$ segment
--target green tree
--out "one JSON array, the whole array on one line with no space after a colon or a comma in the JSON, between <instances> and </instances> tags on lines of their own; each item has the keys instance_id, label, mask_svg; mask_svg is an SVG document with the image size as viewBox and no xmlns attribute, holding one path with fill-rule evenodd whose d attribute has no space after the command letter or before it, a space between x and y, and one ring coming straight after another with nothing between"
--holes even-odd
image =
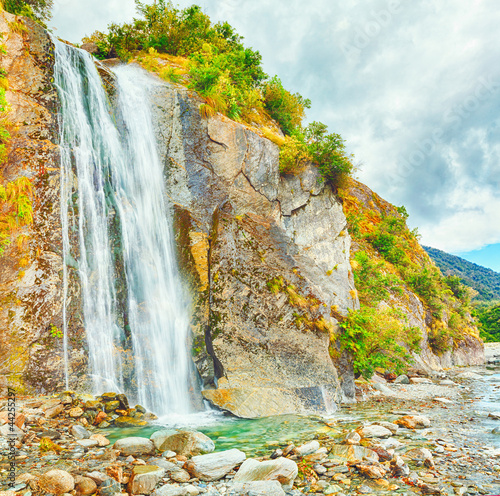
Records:
<instances>
[{"instance_id":1,"label":"green tree","mask_svg":"<svg viewBox=\"0 0 500 496\"><path fill-rule=\"evenodd\" d=\"M2 0L3 7L6 11L16 15L22 15L42 23L51 19L52 16L53 0Z\"/></svg>"}]
</instances>

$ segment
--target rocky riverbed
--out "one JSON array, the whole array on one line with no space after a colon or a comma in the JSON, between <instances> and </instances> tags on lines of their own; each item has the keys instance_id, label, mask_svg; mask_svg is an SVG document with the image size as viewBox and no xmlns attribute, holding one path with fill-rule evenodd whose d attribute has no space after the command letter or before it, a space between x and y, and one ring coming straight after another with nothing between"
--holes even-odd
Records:
<instances>
[{"instance_id":1,"label":"rocky riverbed","mask_svg":"<svg viewBox=\"0 0 500 496\"><path fill-rule=\"evenodd\" d=\"M71 494L76 496L117 494L167 496L203 494L207 496L333 494L340 496L354 494L435 494L467 496L500 494L500 370L493 367L451 371L430 376L390 377L375 376L370 383L358 381L357 388L359 403L344 406L330 418L278 418L236 422L220 420L221 429L169 427L160 424L140 406L130 408L124 395L110 394L91 399L68 393L49 398L15 398L16 416L9 418L8 401L0 401L0 482L4 491L0 496L48 494ZM238 425L245 435L229 434L232 425ZM15 452L15 466L8 456Z\"/></svg>"}]
</instances>

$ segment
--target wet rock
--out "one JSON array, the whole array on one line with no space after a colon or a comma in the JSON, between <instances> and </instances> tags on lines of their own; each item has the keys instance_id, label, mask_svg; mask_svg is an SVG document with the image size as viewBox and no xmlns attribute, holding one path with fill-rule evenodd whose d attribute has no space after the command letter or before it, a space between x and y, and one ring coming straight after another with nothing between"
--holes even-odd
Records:
<instances>
[{"instance_id":1,"label":"wet rock","mask_svg":"<svg viewBox=\"0 0 500 496\"><path fill-rule=\"evenodd\" d=\"M317 464L313 466L313 470L320 476L326 474L327 470L327 468L322 465L318 464Z\"/></svg>"},{"instance_id":2,"label":"wet rock","mask_svg":"<svg viewBox=\"0 0 500 496\"><path fill-rule=\"evenodd\" d=\"M76 476L75 479L75 488L77 496L88 496L95 493L97 490L97 485L94 480L88 477Z\"/></svg>"},{"instance_id":3,"label":"wet rock","mask_svg":"<svg viewBox=\"0 0 500 496\"><path fill-rule=\"evenodd\" d=\"M405 445L396 439L392 438L388 438L390 439L383 439L377 440L377 444L387 450L393 449L397 449L402 447L405 446Z\"/></svg>"},{"instance_id":4,"label":"wet rock","mask_svg":"<svg viewBox=\"0 0 500 496\"><path fill-rule=\"evenodd\" d=\"M490 432L493 434L500 435L500 427L496 427Z\"/></svg>"},{"instance_id":5,"label":"wet rock","mask_svg":"<svg viewBox=\"0 0 500 496\"><path fill-rule=\"evenodd\" d=\"M275 481L252 481L254 482L238 483L233 484L228 488L227 496L286 496L279 482Z\"/></svg>"},{"instance_id":6,"label":"wet rock","mask_svg":"<svg viewBox=\"0 0 500 496\"><path fill-rule=\"evenodd\" d=\"M434 467L434 462L432 453L428 449L424 448L416 448L410 450L406 452L404 456L409 458L414 461L422 461L428 467Z\"/></svg>"},{"instance_id":7,"label":"wet rock","mask_svg":"<svg viewBox=\"0 0 500 496\"><path fill-rule=\"evenodd\" d=\"M108 416L104 411L100 411L95 418L93 424L95 425L99 425L103 422L108 418Z\"/></svg>"},{"instance_id":8,"label":"wet rock","mask_svg":"<svg viewBox=\"0 0 500 496\"><path fill-rule=\"evenodd\" d=\"M487 415L489 416L487 417L492 418L496 420L500 420L500 412L492 412Z\"/></svg>"},{"instance_id":9,"label":"wet rock","mask_svg":"<svg viewBox=\"0 0 500 496\"><path fill-rule=\"evenodd\" d=\"M305 456L313 453L320 449L320 445L318 441L312 441L297 447L294 449L294 453L299 456Z\"/></svg>"},{"instance_id":10,"label":"wet rock","mask_svg":"<svg viewBox=\"0 0 500 496\"><path fill-rule=\"evenodd\" d=\"M118 427L122 428L129 427L144 427L148 425L148 423L139 419L127 416L120 416L114 420L114 424Z\"/></svg>"},{"instance_id":11,"label":"wet rock","mask_svg":"<svg viewBox=\"0 0 500 496\"><path fill-rule=\"evenodd\" d=\"M393 435L397 434L397 433L399 429L398 425L395 424L390 422L382 421L375 421L377 422L373 422L372 425L378 425L383 427L389 430Z\"/></svg>"},{"instance_id":12,"label":"wet rock","mask_svg":"<svg viewBox=\"0 0 500 496\"><path fill-rule=\"evenodd\" d=\"M410 470L404 461L400 456L396 456L391 460L390 465L391 475L394 477L406 477L410 474Z\"/></svg>"},{"instance_id":13,"label":"wet rock","mask_svg":"<svg viewBox=\"0 0 500 496\"><path fill-rule=\"evenodd\" d=\"M75 485L74 478L66 471L55 469L57 470L50 470L40 477L37 482L39 488L46 493L57 495L68 493L74 489Z\"/></svg>"},{"instance_id":14,"label":"wet rock","mask_svg":"<svg viewBox=\"0 0 500 496\"><path fill-rule=\"evenodd\" d=\"M422 415L407 415L395 421L395 424L410 429L422 429L430 426L431 424L430 419Z\"/></svg>"},{"instance_id":15,"label":"wet rock","mask_svg":"<svg viewBox=\"0 0 500 496\"><path fill-rule=\"evenodd\" d=\"M213 481L218 480L225 476L234 468L246 459L246 455L237 449L232 449L226 451L204 455L196 456L187 462L184 467L192 476L204 481Z\"/></svg>"},{"instance_id":16,"label":"wet rock","mask_svg":"<svg viewBox=\"0 0 500 496\"><path fill-rule=\"evenodd\" d=\"M401 374L403 375L398 376L394 381L394 384L410 384L410 380L407 375Z\"/></svg>"},{"instance_id":17,"label":"wet rock","mask_svg":"<svg viewBox=\"0 0 500 496\"><path fill-rule=\"evenodd\" d=\"M159 451L173 451L179 455L186 456L190 456L210 453L214 451L215 445L211 439L202 433L194 431L166 431L159 431L151 436L151 439Z\"/></svg>"},{"instance_id":18,"label":"wet rock","mask_svg":"<svg viewBox=\"0 0 500 496\"><path fill-rule=\"evenodd\" d=\"M373 450L360 446L354 446L334 445L331 449L331 455L334 455L335 457L342 458L349 462L354 463L365 461L375 462L379 462L379 457Z\"/></svg>"},{"instance_id":19,"label":"wet rock","mask_svg":"<svg viewBox=\"0 0 500 496\"><path fill-rule=\"evenodd\" d=\"M271 454L270 458L273 459L275 459L280 457L283 456L283 450L279 449L277 449Z\"/></svg>"},{"instance_id":20,"label":"wet rock","mask_svg":"<svg viewBox=\"0 0 500 496\"><path fill-rule=\"evenodd\" d=\"M172 463L163 459L153 459L149 462L160 467L164 469L167 476L176 482L183 483L188 482L191 478L190 474L185 470L180 467L175 463Z\"/></svg>"},{"instance_id":21,"label":"wet rock","mask_svg":"<svg viewBox=\"0 0 500 496\"><path fill-rule=\"evenodd\" d=\"M104 404L104 411L109 414L120 408L120 402L118 401L109 401Z\"/></svg>"},{"instance_id":22,"label":"wet rock","mask_svg":"<svg viewBox=\"0 0 500 496\"><path fill-rule=\"evenodd\" d=\"M77 407L69 410L69 416L72 418L77 418L81 417L84 413L84 411L82 408L78 407Z\"/></svg>"},{"instance_id":23,"label":"wet rock","mask_svg":"<svg viewBox=\"0 0 500 496\"><path fill-rule=\"evenodd\" d=\"M136 466L133 468L131 477L127 487L130 494L140 494L144 495L149 494L154 490L157 484L164 475L166 470L157 466L146 465L141 466Z\"/></svg>"},{"instance_id":24,"label":"wet rock","mask_svg":"<svg viewBox=\"0 0 500 496\"><path fill-rule=\"evenodd\" d=\"M356 467L360 474L366 477L373 479L379 479L385 477L386 471L382 465L378 464L357 464Z\"/></svg>"},{"instance_id":25,"label":"wet rock","mask_svg":"<svg viewBox=\"0 0 500 496\"><path fill-rule=\"evenodd\" d=\"M55 430L46 430L48 431L44 431L37 436L41 439L46 438L52 440L56 440L61 438L61 433Z\"/></svg>"},{"instance_id":26,"label":"wet rock","mask_svg":"<svg viewBox=\"0 0 500 496\"><path fill-rule=\"evenodd\" d=\"M428 495L437 494L442 494L442 489L438 487L430 485L430 484L423 483L419 485L420 491L421 489L422 494L430 494Z\"/></svg>"},{"instance_id":27,"label":"wet rock","mask_svg":"<svg viewBox=\"0 0 500 496\"><path fill-rule=\"evenodd\" d=\"M123 467L120 465L113 465L106 467L106 474L110 477L116 481L121 484L126 482L129 481L125 479L123 471Z\"/></svg>"},{"instance_id":28,"label":"wet rock","mask_svg":"<svg viewBox=\"0 0 500 496\"><path fill-rule=\"evenodd\" d=\"M101 485L104 481L108 480L110 477L104 473L98 471L94 471L86 474L86 477L88 477L92 479L97 485Z\"/></svg>"},{"instance_id":29,"label":"wet rock","mask_svg":"<svg viewBox=\"0 0 500 496\"><path fill-rule=\"evenodd\" d=\"M134 457L154 454L155 450L154 444L149 440L144 438L136 437L131 437L127 438L121 439L114 444L113 448L119 451L121 456L134 456Z\"/></svg>"},{"instance_id":30,"label":"wet rock","mask_svg":"<svg viewBox=\"0 0 500 496\"><path fill-rule=\"evenodd\" d=\"M363 438L389 438L393 433L388 429L379 425L371 424L373 425L363 426L355 431Z\"/></svg>"},{"instance_id":31,"label":"wet rock","mask_svg":"<svg viewBox=\"0 0 500 496\"><path fill-rule=\"evenodd\" d=\"M89 439L91 435L89 431L88 431L82 426L78 424L74 424L76 425L71 426L70 432L73 437L78 440L87 439Z\"/></svg>"},{"instance_id":32,"label":"wet rock","mask_svg":"<svg viewBox=\"0 0 500 496\"><path fill-rule=\"evenodd\" d=\"M361 440L361 437L359 433L354 431L355 432L352 432L348 433L344 439L343 444L350 445L359 445Z\"/></svg>"},{"instance_id":33,"label":"wet rock","mask_svg":"<svg viewBox=\"0 0 500 496\"><path fill-rule=\"evenodd\" d=\"M62 404L58 404L54 406L49 408L45 411L45 417L51 419L56 417L64 410L64 406Z\"/></svg>"},{"instance_id":34,"label":"wet rock","mask_svg":"<svg viewBox=\"0 0 500 496\"><path fill-rule=\"evenodd\" d=\"M118 493L122 493L122 487L120 483L111 478L107 478L107 479L103 481L99 488L99 494L102 496L114 496Z\"/></svg>"},{"instance_id":35,"label":"wet rock","mask_svg":"<svg viewBox=\"0 0 500 496\"><path fill-rule=\"evenodd\" d=\"M298 468L296 463L292 460L282 457L277 459L260 462L253 459L246 459L234 477L234 482L266 481L269 480L276 480L285 486L291 486L298 473Z\"/></svg>"}]
</instances>

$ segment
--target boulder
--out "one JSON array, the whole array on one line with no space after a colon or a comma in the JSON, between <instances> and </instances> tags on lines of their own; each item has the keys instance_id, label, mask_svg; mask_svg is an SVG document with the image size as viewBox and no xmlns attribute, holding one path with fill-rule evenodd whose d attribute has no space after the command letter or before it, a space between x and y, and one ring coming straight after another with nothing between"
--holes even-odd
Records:
<instances>
[{"instance_id":1,"label":"boulder","mask_svg":"<svg viewBox=\"0 0 500 496\"><path fill-rule=\"evenodd\" d=\"M363 438L388 438L393 434L390 430L382 426L373 424L372 425L364 426L355 431Z\"/></svg>"},{"instance_id":2,"label":"boulder","mask_svg":"<svg viewBox=\"0 0 500 496\"><path fill-rule=\"evenodd\" d=\"M373 425L378 425L383 427L389 430L393 435L397 434L397 433L399 429L398 425L394 424L394 423L383 421L376 421L378 422L373 422L372 426Z\"/></svg>"},{"instance_id":3,"label":"boulder","mask_svg":"<svg viewBox=\"0 0 500 496\"><path fill-rule=\"evenodd\" d=\"M234 468L242 463L246 458L246 454L237 449L232 449L226 451L204 455L196 456L187 462L184 467L192 476L204 481L213 481L218 480L225 476Z\"/></svg>"},{"instance_id":4,"label":"boulder","mask_svg":"<svg viewBox=\"0 0 500 496\"><path fill-rule=\"evenodd\" d=\"M71 426L70 432L73 437L78 440L87 439L89 439L91 435L89 431L88 431L82 426L78 424L74 424L76 425Z\"/></svg>"},{"instance_id":5,"label":"boulder","mask_svg":"<svg viewBox=\"0 0 500 496\"><path fill-rule=\"evenodd\" d=\"M49 408L45 410L45 417L51 419L56 417L64 410L64 406L60 403L54 406L50 407Z\"/></svg>"},{"instance_id":6,"label":"boulder","mask_svg":"<svg viewBox=\"0 0 500 496\"><path fill-rule=\"evenodd\" d=\"M89 437L91 438L89 439L97 441L98 445L101 447L105 447L109 445L110 443L109 439L108 439L104 436L100 434L95 434Z\"/></svg>"},{"instance_id":7,"label":"boulder","mask_svg":"<svg viewBox=\"0 0 500 496\"><path fill-rule=\"evenodd\" d=\"M40 490L47 493L58 495L68 493L74 489L75 485L75 481L72 475L65 471L57 469L47 472L38 479L37 483Z\"/></svg>"},{"instance_id":8,"label":"boulder","mask_svg":"<svg viewBox=\"0 0 500 496\"><path fill-rule=\"evenodd\" d=\"M357 469L363 476L374 479L381 479L385 476L386 472L383 466L377 463L372 463L370 464L357 464L356 467Z\"/></svg>"},{"instance_id":9,"label":"boulder","mask_svg":"<svg viewBox=\"0 0 500 496\"><path fill-rule=\"evenodd\" d=\"M395 379L394 384L410 384L410 380L409 380L408 376L404 375L400 375Z\"/></svg>"},{"instance_id":10,"label":"boulder","mask_svg":"<svg viewBox=\"0 0 500 496\"><path fill-rule=\"evenodd\" d=\"M400 426L410 429L421 429L429 427L431 423L430 419L422 415L406 415L395 421L394 423Z\"/></svg>"},{"instance_id":11,"label":"boulder","mask_svg":"<svg viewBox=\"0 0 500 496\"><path fill-rule=\"evenodd\" d=\"M0 437L2 437L8 439L14 438L19 441L21 441L24 437L24 432L16 426L14 425L12 426L8 424L4 425L5 426L0 427Z\"/></svg>"},{"instance_id":12,"label":"boulder","mask_svg":"<svg viewBox=\"0 0 500 496\"><path fill-rule=\"evenodd\" d=\"M158 431L151 436L151 440L159 451L173 451L179 455L186 456L194 456L213 452L215 448L214 442L208 436L196 431L175 431L173 432L168 430L166 431Z\"/></svg>"},{"instance_id":13,"label":"boulder","mask_svg":"<svg viewBox=\"0 0 500 496\"><path fill-rule=\"evenodd\" d=\"M102 483L110 478L109 476L101 472L97 471L93 471L86 474L86 477L90 478L95 481L97 485L101 485Z\"/></svg>"},{"instance_id":14,"label":"boulder","mask_svg":"<svg viewBox=\"0 0 500 496\"><path fill-rule=\"evenodd\" d=\"M395 456L390 463L390 469L392 477L406 477L410 474L410 470L408 466L400 456Z\"/></svg>"},{"instance_id":15,"label":"boulder","mask_svg":"<svg viewBox=\"0 0 500 496\"><path fill-rule=\"evenodd\" d=\"M84 411L83 409L79 407L76 407L69 410L69 416L72 418L77 418L81 417L84 413Z\"/></svg>"},{"instance_id":16,"label":"boulder","mask_svg":"<svg viewBox=\"0 0 500 496\"><path fill-rule=\"evenodd\" d=\"M46 430L48 431L44 431L37 436L41 439L46 438L52 440L56 440L61 438L61 433L55 430Z\"/></svg>"},{"instance_id":17,"label":"boulder","mask_svg":"<svg viewBox=\"0 0 500 496\"><path fill-rule=\"evenodd\" d=\"M85 43L81 45L81 49L82 49L88 52L93 55L97 54L99 52L99 48L97 44L93 42L88 42L90 43Z\"/></svg>"},{"instance_id":18,"label":"boulder","mask_svg":"<svg viewBox=\"0 0 500 496\"><path fill-rule=\"evenodd\" d=\"M320 445L318 441L312 441L297 447L294 449L294 453L299 456L305 456L313 453L320 449Z\"/></svg>"},{"instance_id":19,"label":"boulder","mask_svg":"<svg viewBox=\"0 0 500 496\"><path fill-rule=\"evenodd\" d=\"M345 437L343 443L343 444L350 445L359 445L361 440L361 436L356 432L349 432Z\"/></svg>"},{"instance_id":20,"label":"boulder","mask_svg":"<svg viewBox=\"0 0 500 496\"><path fill-rule=\"evenodd\" d=\"M115 450L119 451L121 456L132 456L136 457L138 456L153 455L155 451L155 447L153 443L148 439L139 437L131 437L117 440L113 447Z\"/></svg>"},{"instance_id":21,"label":"boulder","mask_svg":"<svg viewBox=\"0 0 500 496\"><path fill-rule=\"evenodd\" d=\"M174 485L167 484L155 490L152 494L152 496L184 496L188 495L186 487ZM203 493L206 494L208 493Z\"/></svg>"},{"instance_id":22,"label":"boulder","mask_svg":"<svg viewBox=\"0 0 500 496\"><path fill-rule=\"evenodd\" d=\"M431 380L427 378L416 377L412 377L411 379L410 377L410 384L431 384L433 383L432 380Z\"/></svg>"},{"instance_id":23,"label":"boulder","mask_svg":"<svg viewBox=\"0 0 500 496\"><path fill-rule=\"evenodd\" d=\"M254 482L238 483L232 484L228 489L227 496L286 496L286 494L283 490L279 482L275 481L252 481Z\"/></svg>"},{"instance_id":24,"label":"boulder","mask_svg":"<svg viewBox=\"0 0 500 496\"><path fill-rule=\"evenodd\" d=\"M148 425L149 424L145 421L139 419L128 416L121 416L117 418L116 418L114 422L115 426L122 428L129 427L144 427Z\"/></svg>"},{"instance_id":25,"label":"boulder","mask_svg":"<svg viewBox=\"0 0 500 496\"><path fill-rule=\"evenodd\" d=\"M176 464L170 462L163 459L153 459L149 462L160 467L164 469L167 476L176 482L184 483L188 482L191 478L190 474L185 470L180 467Z\"/></svg>"},{"instance_id":26,"label":"boulder","mask_svg":"<svg viewBox=\"0 0 500 496\"><path fill-rule=\"evenodd\" d=\"M82 439L75 442L80 446L81 446L86 449L96 447L99 445L98 441L91 439Z\"/></svg>"},{"instance_id":27,"label":"boulder","mask_svg":"<svg viewBox=\"0 0 500 496\"><path fill-rule=\"evenodd\" d=\"M97 490L97 485L94 480L88 477L76 476L75 479L75 488L77 496L88 496L94 494Z\"/></svg>"},{"instance_id":28,"label":"boulder","mask_svg":"<svg viewBox=\"0 0 500 496\"><path fill-rule=\"evenodd\" d=\"M410 450L406 452L404 456L414 461L422 461L428 467L434 467L434 460L431 451L425 448L416 448Z\"/></svg>"},{"instance_id":29,"label":"boulder","mask_svg":"<svg viewBox=\"0 0 500 496\"><path fill-rule=\"evenodd\" d=\"M166 470L157 466L147 465L138 465L133 468L131 477L127 487L129 493L134 495L138 494L145 495L150 494L155 488L157 484L164 475Z\"/></svg>"},{"instance_id":30,"label":"boulder","mask_svg":"<svg viewBox=\"0 0 500 496\"><path fill-rule=\"evenodd\" d=\"M330 452L332 456L339 458L344 459L348 462L357 463L365 461L374 462L379 462L379 457L373 450L360 446L333 445Z\"/></svg>"},{"instance_id":31,"label":"boulder","mask_svg":"<svg viewBox=\"0 0 500 496\"><path fill-rule=\"evenodd\" d=\"M489 418L493 418L495 420L500 420L500 412L490 412L488 415Z\"/></svg>"},{"instance_id":32,"label":"boulder","mask_svg":"<svg viewBox=\"0 0 500 496\"><path fill-rule=\"evenodd\" d=\"M111 478L109 478L103 481L99 488L99 492L100 496L116 496L117 493L122 494L122 487L120 483Z\"/></svg>"},{"instance_id":33,"label":"boulder","mask_svg":"<svg viewBox=\"0 0 500 496\"><path fill-rule=\"evenodd\" d=\"M271 481L275 480L285 486L291 487L298 473L298 469L297 465L294 461L287 458L280 457L276 459L260 462L253 459L247 459L240 467L234 478L235 482L267 481Z\"/></svg>"}]
</instances>

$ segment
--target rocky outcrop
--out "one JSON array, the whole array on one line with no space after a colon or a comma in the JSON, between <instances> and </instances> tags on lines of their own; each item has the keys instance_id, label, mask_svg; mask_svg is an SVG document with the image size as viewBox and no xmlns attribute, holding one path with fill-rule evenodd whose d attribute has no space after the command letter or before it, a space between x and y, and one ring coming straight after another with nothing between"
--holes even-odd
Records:
<instances>
[{"instance_id":1,"label":"rocky outcrop","mask_svg":"<svg viewBox=\"0 0 500 496\"><path fill-rule=\"evenodd\" d=\"M22 176L29 178L33 187L33 224L15 231L11 236L10 244L0 258L0 374L4 374L9 385L20 391L53 391L64 386L62 350L62 244L59 208L59 159L57 129L57 95L53 83L53 46L48 34L37 24L28 19L0 12L0 30L6 53L1 56L1 66L6 71L9 85L6 96L9 103L8 119L11 138L8 148L8 159L0 168L4 181L13 181ZM85 355L78 350L83 336L77 308L78 286L74 277L67 292L73 304L69 313L71 325L71 342L75 348L71 361L75 378L85 361Z\"/></svg>"},{"instance_id":2,"label":"rocky outcrop","mask_svg":"<svg viewBox=\"0 0 500 496\"><path fill-rule=\"evenodd\" d=\"M342 400L341 379L347 394L352 394L350 369L334 363L329 353L330 337L336 333L336 315L344 315L358 305L349 261L350 239L341 205L330 189L324 185L316 169L310 167L299 176L279 177L279 148L249 128L220 116L204 120L199 113L199 99L185 91L162 82L156 87L154 97L154 119L168 186L168 193L172 202L181 264L193 294L194 332L193 355L206 388L205 397L222 408L241 416L261 416L270 413L298 412L323 413L333 410L336 401Z\"/></svg>"}]
</instances>

